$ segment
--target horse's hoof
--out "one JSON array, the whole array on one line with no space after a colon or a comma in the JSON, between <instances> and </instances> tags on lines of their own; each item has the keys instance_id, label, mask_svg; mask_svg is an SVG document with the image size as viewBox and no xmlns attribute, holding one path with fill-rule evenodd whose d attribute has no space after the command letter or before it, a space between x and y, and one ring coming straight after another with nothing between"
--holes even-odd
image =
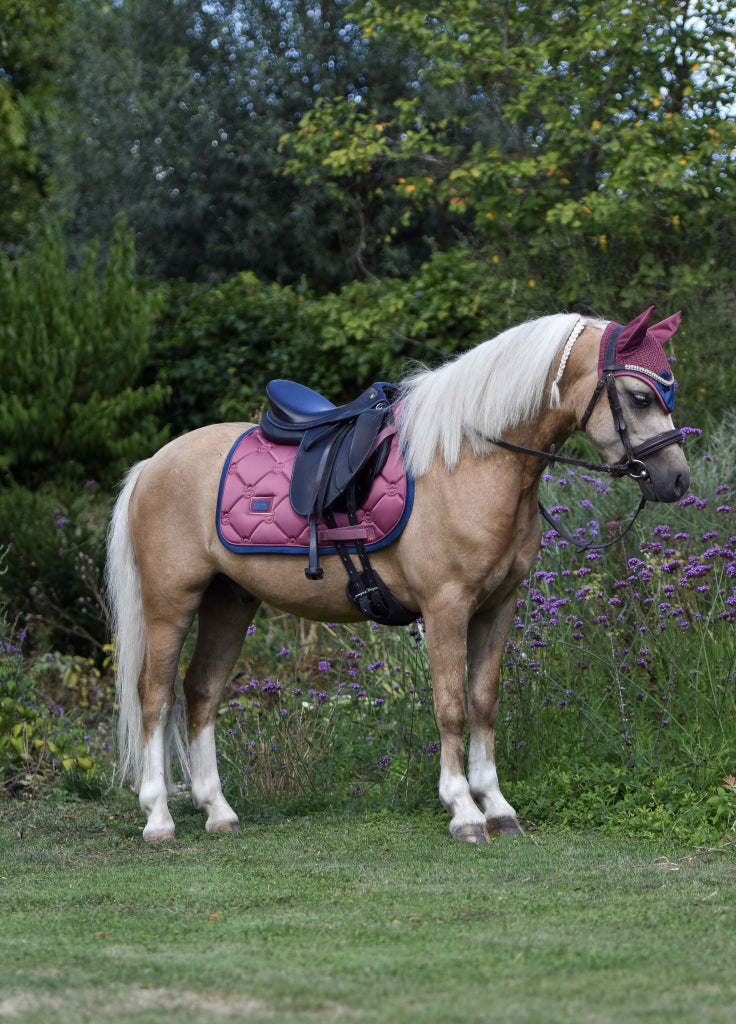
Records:
<instances>
[{"instance_id":1,"label":"horse's hoof","mask_svg":"<svg viewBox=\"0 0 736 1024\"><path fill-rule=\"evenodd\" d=\"M523 836L524 833L516 818L508 816L504 817L487 819L487 827L490 834L501 836Z\"/></svg>"},{"instance_id":2,"label":"horse's hoof","mask_svg":"<svg viewBox=\"0 0 736 1024\"><path fill-rule=\"evenodd\" d=\"M151 830L143 829L143 838L146 843L160 843L174 838L175 830L155 829Z\"/></svg>"},{"instance_id":3,"label":"horse's hoof","mask_svg":"<svg viewBox=\"0 0 736 1024\"><path fill-rule=\"evenodd\" d=\"M237 819L233 821L224 821L206 825L206 831L220 833L239 833L241 829L239 821Z\"/></svg>"},{"instance_id":4,"label":"horse's hoof","mask_svg":"<svg viewBox=\"0 0 736 1024\"><path fill-rule=\"evenodd\" d=\"M490 836L485 826L478 823L471 823L462 825L450 826L450 831L453 838L459 841L463 842L479 844L485 844L490 842Z\"/></svg>"}]
</instances>

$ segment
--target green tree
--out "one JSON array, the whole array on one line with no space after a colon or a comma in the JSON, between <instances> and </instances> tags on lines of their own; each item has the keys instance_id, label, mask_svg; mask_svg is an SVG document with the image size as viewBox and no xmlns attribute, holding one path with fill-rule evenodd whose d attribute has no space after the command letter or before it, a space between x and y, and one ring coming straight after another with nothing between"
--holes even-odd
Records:
<instances>
[{"instance_id":1,"label":"green tree","mask_svg":"<svg viewBox=\"0 0 736 1024\"><path fill-rule=\"evenodd\" d=\"M405 227L416 225L421 214L432 209L457 231L456 265L481 261L487 269L486 286L496 302L485 328L491 335L512 321L565 308L626 319L654 301L668 312L681 307L685 314L675 350L689 377L684 408L690 422L703 423L729 405L736 379L730 370L736 255L734 236L736 124L732 116L736 59L732 43L736 16L727 0L692 0L653 4L560 2L485 3L480 0L398 3L356 1L348 10L371 44L388 35L406 54L420 54L414 88L403 92L388 113L366 103L323 100L282 141L288 169L297 179L323 179L346 205L357 192L374 204L390 193Z\"/></svg>"},{"instance_id":2,"label":"green tree","mask_svg":"<svg viewBox=\"0 0 736 1024\"><path fill-rule=\"evenodd\" d=\"M17 252L29 230L33 228L47 198L50 169L46 152L40 138L46 112L55 89L53 72L59 53L58 36L69 15L69 6L61 3L39 3L35 0L0 0L0 248Z\"/></svg>"},{"instance_id":3,"label":"green tree","mask_svg":"<svg viewBox=\"0 0 736 1024\"><path fill-rule=\"evenodd\" d=\"M357 203L337 201L317 178L309 183L282 175L285 158L277 149L280 136L294 126L319 96L360 98L369 94L380 107L404 89L406 73L389 38L379 47L369 45L358 28L344 16L345 0L328 0L316 5L247 0L203 4L200 0L129 0L116 6L97 0L76 7L66 42L65 96L56 114L57 173L64 187L57 202L68 219L68 230L83 240L100 235L121 211L135 230L140 269L159 278L215 281L247 269L265 278L289 283L305 275L318 287L329 287L352 276L361 260L361 237L372 230Z\"/></svg>"},{"instance_id":4,"label":"green tree","mask_svg":"<svg viewBox=\"0 0 736 1024\"><path fill-rule=\"evenodd\" d=\"M7 257L0 257L0 470L13 482L32 489L49 480L114 482L132 460L151 454L167 437L159 427L156 414L166 395L163 385L137 386L137 379L146 356L155 310L154 295L141 292L133 275L134 253L132 234L119 227L99 274L96 247L92 245L83 264L76 271L69 268L66 251L58 230L49 233L32 253L15 264Z\"/></svg>"},{"instance_id":5,"label":"green tree","mask_svg":"<svg viewBox=\"0 0 736 1024\"><path fill-rule=\"evenodd\" d=\"M379 0L350 8L368 39L401 38L407 51L424 54L415 90L397 100L390 119L361 104L321 102L290 138L292 174L329 176L334 190L345 195L381 175L380 189L390 186L405 204L405 220L427 204L441 204L467 238L498 260L538 266L538 276L549 275L563 304L596 305L592 282L614 279L619 287L647 268L647 286L659 287L675 268L686 268L685 284L695 272L705 284L724 241L732 249L727 213L733 209L736 128L727 108L734 94L733 9L725 0L633 5L623 0L606 3L484 3L479 0L387 4Z\"/></svg>"}]
</instances>

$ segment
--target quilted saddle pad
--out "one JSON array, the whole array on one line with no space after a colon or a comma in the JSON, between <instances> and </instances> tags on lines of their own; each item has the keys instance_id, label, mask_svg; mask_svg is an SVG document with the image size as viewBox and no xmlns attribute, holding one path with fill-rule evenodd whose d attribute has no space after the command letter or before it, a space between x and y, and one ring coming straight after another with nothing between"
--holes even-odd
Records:
<instances>
[{"instance_id":1,"label":"quilted saddle pad","mask_svg":"<svg viewBox=\"0 0 736 1024\"><path fill-rule=\"evenodd\" d=\"M222 471L217 508L217 529L220 540L230 550L239 553L286 553L303 554L309 552L309 524L307 518L294 512L289 502L289 487L297 446L277 445L265 439L258 426L242 434L230 451ZM350 551L354 551L354 540L363 539L367 550L375 550L391 543L400 535L411 513L414 491L413 480L406 470L398 444L398 437L394 435L382 472L376 479L362 508L357 511L358 526L350 526L347 514L335 513L336 529L330 529L323 521L318 527L321 554L335 553L335 540L343 540Z\"/></svg>"}]
</instances>

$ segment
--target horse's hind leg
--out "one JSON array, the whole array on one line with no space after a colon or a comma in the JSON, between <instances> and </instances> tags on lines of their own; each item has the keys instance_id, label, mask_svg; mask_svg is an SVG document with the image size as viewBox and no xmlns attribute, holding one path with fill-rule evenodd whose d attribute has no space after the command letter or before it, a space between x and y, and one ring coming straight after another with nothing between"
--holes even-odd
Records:
<instances>
[{"instance_id":1,"label":"horse's hind leg","mask_svg":"<svg viewBox=\"0 0 736 1024\"><path fill-rule=\"evenodd\" d=\"M247 628L254 616L259 603L226 577L218 576L211 583L202 600L198 614L197 640L193 657L184 680L189 738L193 804L207 814L206 831L237 831L239 827L238 816L223 797L216 756L215 722L225 683L241 651Z\"/></svg>"},{"instance_id":2,"label":"horse's hind leg","mask_svg":"<svg viewBox=\"0 0 736 1024\"><path fill-rule=\"evenodd\" d=\"M174 836L175 826L168 808L168 731L182 645L195 614L196 606L193 601L191 607L182 609L177 617L170 608L162 609L158 616L148 612L145 653L138 683L143 741L139 790L139 802L146 819L142 837L148 841L159 841Z\"/></svg>"}]
</instances>

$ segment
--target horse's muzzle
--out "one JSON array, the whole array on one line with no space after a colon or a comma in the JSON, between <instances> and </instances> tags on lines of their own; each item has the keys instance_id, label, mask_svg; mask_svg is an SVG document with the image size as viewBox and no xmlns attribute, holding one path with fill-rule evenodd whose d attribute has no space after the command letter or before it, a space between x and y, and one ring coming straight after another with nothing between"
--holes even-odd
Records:
<instances>
[{"instance_id":1,"label":"horse's muzzle","mask_svg":"<svg viewBox=\"0 0 736 1024\"><path fill-rule=\"evenodd\" d=\"M671 449L652 456L643 463L646 470L646 477L636 477L643 497L650 501L673 502L682 498L686 493L690 484L690 471L681 449Z\"/></svg>"}]
</instances>

